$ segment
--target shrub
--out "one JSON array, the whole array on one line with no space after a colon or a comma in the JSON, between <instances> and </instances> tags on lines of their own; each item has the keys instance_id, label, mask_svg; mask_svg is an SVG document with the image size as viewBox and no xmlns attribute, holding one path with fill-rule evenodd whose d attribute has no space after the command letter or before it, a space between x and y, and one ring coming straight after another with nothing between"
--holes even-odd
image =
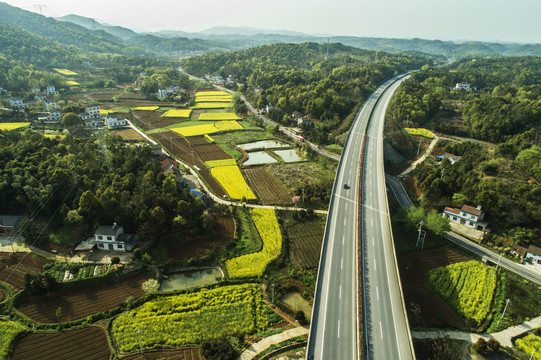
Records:
<instances>
[{"instance_id":1,"label":"shrub","mask_svg":"<svg viewBox=\"0 0 541 360\"><path fill-rule=\"evenodd\" d=\"M234 360L238 358L239 354L233 347L227 338L223 337L218 339L206 341L201 344L201 354L208 360Z\"/></svg>"},{"instance_id":2,"label":"shrub","mask_svg":"<svg viewBox=\"0 0 541 360\"><path fill-rule=\"evenodd\" d=\"M485 353L487 349L487 343L485 339L481 337L480 337L476 343L474 344L473 345L473 349L474 349L476 353L481 354Z\"/></svg>"},{"instance_id":3,"label":"shrub","mask_svg":"<svg viewBox=\"0 0 541 360\"><path fill-rule=\"evenodd\" d=\"M111 264L120 264L120 258L117 256L113 256L111 259Z\"/></svg>"}]
</instances>

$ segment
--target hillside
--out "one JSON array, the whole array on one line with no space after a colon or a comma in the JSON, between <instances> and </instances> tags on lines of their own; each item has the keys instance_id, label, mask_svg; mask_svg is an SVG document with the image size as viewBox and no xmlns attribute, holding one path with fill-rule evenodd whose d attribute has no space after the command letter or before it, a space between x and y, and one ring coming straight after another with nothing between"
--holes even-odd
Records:
<instances>
[{"instance_id":1,"label":"hillside","mask_svg":"<svg viewBox=\"0 0 541 360\"><path fill-rule=\"evenodd\" d=\"M72 14L55 19L64 22L70 22L78 25L90 30L101 30L114 36L124 39L128 39L137 35L135 31L124 27L118 26L111 26L102 24L94 19Z\"/></svg>"},{"instance_id":2,"label":"hillside","mask_svg":"<svg viewBox=\"0 0 541 360\"><path fill-rule=\"evenodd\" d=\"M48 18L38 14L20 9L9 5L5 3L0 3L0 22L23 29L27 31L44 37L66 45L72 45L88 51L115 53L125 53L125 47L121 39L103 31L90 31L78 25L71 23L58 21L52 18Z\"/></svg>"}]
</instances>

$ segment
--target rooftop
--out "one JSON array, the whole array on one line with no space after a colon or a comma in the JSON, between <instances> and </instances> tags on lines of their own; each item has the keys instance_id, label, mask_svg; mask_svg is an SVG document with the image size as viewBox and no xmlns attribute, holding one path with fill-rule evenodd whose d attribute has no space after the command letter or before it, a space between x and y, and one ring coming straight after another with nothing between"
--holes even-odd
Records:
<instances>
[{"instance_id":1,"label":"rooftop","mask_svg":"<svg viewBox=\"0 0 541 360\"><path fill-rule=\"evenodd\" d=\"M461 209L461 211L469 213L475 215L480 216L482 213L480 206L476 208L468 205L463 205Z\"/></svg>"}]
</instances>

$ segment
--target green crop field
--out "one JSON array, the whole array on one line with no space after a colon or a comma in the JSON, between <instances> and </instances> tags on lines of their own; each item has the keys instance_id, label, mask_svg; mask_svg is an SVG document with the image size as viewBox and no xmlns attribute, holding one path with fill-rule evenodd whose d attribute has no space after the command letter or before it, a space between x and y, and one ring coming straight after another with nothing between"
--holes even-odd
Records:
<instances>
[{"instance_id":1,"label":"green crop field","mask_svg":"<svg viewBox=\"0 0 541 360\"><path fill-rule=\"evenodd\" d=\"M6 359L12 345L12 343L16 336L23 331L27 329L25 327L17 323L10 321L0 321L0 359Z\"/></svg>"},{"instance_id":2,"label":"green crop field","mask_svg":"<svg viewBox=\"0 0 541 360\"><path fill-rule=\"evenodd\" d=\"M200 343L205 340L218 338L236 332L250 334L267 329L268 325L262 299L261 289L255 284L244 284L220 287L210 290L202 289L198 292L173 296L160 297L116 318L112 325L112 333L121 351L125 353L138 350L140 337L144 348L150 348L157 344L169 346L178 346L186 344Z\"/></svg>"}]
</instances>

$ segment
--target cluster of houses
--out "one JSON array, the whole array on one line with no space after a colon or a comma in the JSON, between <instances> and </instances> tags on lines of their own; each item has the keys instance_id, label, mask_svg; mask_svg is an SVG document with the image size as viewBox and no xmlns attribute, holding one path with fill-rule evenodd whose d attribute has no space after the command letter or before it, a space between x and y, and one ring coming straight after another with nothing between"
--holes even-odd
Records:
<instances>
[{"instance_id":1,"label":"cluster of houses","mask_svg":"<svg viewBox=\"0 0 541 360\"><path fill-rule=\"evenodd\" d=\"M468 92L475 91L478 89L475 87L471 87L470 83L456 83L455 87L452 89L456 91L463 90Z\"/></svg>"},{"instance_id":2,"label":"cluster of houses","mask_svg":"<svg viewBox=\"0 0 541 360\"><path fill-rule=\"evenodd\" d=\"M300 127L304 129L312 129L314 125L312 120L308 117L297 111L293 111L292 116L293 120L296 121L298 127Z\"/></svg>"},{"instance_id":3,"label":"cluster of houses","mask_svg":"<svg viewBox=\"0 0 541 360\"><path fill-rule=\"evenodd\" d=\"M241 86L244 84L239 84L235 78L231 75L224 79L221 75L215 75L207 74L204 76L205 80L206 80L215 84L222 85L233 85L238 84L236 85Z\"/></svg>"},{"instance_id":4,"label":"cluster of houses","mask_svg":"<svg viewBox=\"0 0 541 360\"><path fill-rule=\"evenodd\" d=\"M180 87L176 85L172 85L174 86L167 87L162 89L158 89L158 92L155 94L157 98L161 100L163 99L167 99L170 95L174 95L178 94Z\"/></svg>"}]
</instances>

